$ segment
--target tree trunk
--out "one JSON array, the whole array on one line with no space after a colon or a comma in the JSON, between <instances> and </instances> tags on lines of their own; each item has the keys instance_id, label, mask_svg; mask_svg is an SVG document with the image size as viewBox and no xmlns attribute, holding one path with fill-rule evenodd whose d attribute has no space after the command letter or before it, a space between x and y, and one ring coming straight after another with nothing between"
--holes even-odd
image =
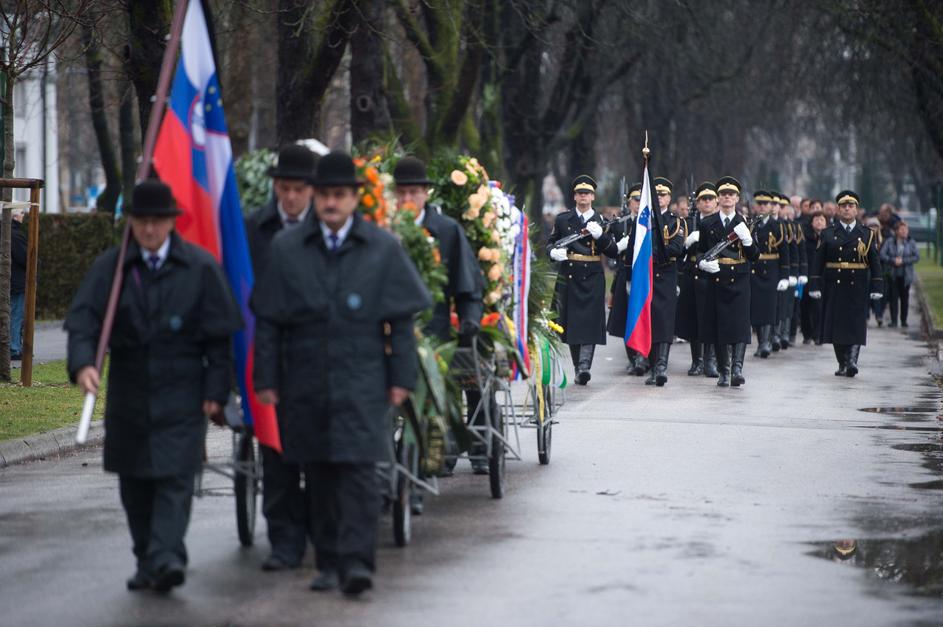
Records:
<instances>
[{"instance_id":1,"label":"tree trunk","mask_svg":"<svg viewBox=\"0 0 943 627\"><path fill-rule=\"evenodd\" d=\"M135 183L137 159L137 144L135 136L134 119L134 96L133 85L129 82L125 82L119 110L119 135L121 154L122 204L122 210L124 214L131 205L132 193Z\"/></svg>"},{"instance_id":2,"label":"tree trunk","mask_svg":"<svg viewBox=\"0 0 943 627\"><path fill-rule=\"evenodd\" d=\"M100 159L106 182L105 188L96 201L97 210L114 213L118 197L121 192L121 175L114 146L111 140L105 111L103 87L101 77L101 57L100 48L89 26L82 29L82 40L85 47L85 56L91 117L100 155Z\"/></svg>"},{"instance_id":3,"label":"tree trunk","mask_svg":"<svg viewBox=\"0 0 943 627\"><path fill-rule=\"evenodd\" d=\"M351 52L350 77L350 93L351 131L354 144L363 142L372 136L388 132L391 128L390 114L382 81L377 78L383 76L383 53L381 35L383 28L384 4L383 0L354 0L359 19L350 38Z\"/></svg>"},{"instance_id":4,"label":"tree trunk","mask_svg":"<svg viewBox=\"0 0 943 627\"><path fill-rule=\"evenodd\" d=\"M128 2L129 52L127 63L128 74L135 88L138 102L141 131L141 137L145 135L153 98L156 92L166 42L165 37L169 31L172 19L172 3L167 0L150 0L145 2Z\"/></svg>"},{"instance_id":5,"label":"tree trunk","mask_svg":"<svg viewBox=\"0 0 943 627\"><path fill-rule=\"evenodd\" d=\"M227 36L225 75L221 85L234 160L248 150L250 132L252 127L253 83L253 58L257 53L259 45L254 39L253 20L256 16L244 2L236 2L231 7L229 32Z\"/></svg>"}]
</instances>

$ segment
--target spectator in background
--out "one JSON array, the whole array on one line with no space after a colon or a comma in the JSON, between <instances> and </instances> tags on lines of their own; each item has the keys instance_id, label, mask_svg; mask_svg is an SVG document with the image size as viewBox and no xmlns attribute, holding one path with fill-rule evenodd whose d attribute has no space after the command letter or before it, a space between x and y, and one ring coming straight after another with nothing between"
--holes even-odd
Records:
<instances>
[{"instance_id":1,"label":"spectator in background","mask_svg":"<svg viewBox=\"0 0 943 627\"><path fill-rule=\"evenodd\" d=\"M800 205L800 215L804 216L808 216L811 212L811 200L807 198L801 200Z\"/></svg>"},{"instance_id":2,"label":"spectator in background","mask_svg":"<svg viewBox=\"0 0 943 627\"><path fill-rule=\"evenodd\" d=\"M838 208L837 204L830 201L823 204L822 210L827 222L827 226L831 226L835 224L837 220L835 218Z\"/></svg>"},{"instance_id":3,"label":"spectator in background","mask_svg":"<svg viewBox=\"0 0 943 627\"><path fill-rule=\"evenodd\" d=\"M879 299L874 299L870 300L870 308L876 319L878 327L883 326L884 314L887 302L889 278L887 270L887 266L882 263L883 276L884 280L884 297ZM882 248L885 240L879 220L875 217L872 217L862 221L874 234L874 244L880 252Z\"/></svg>"},{"instance_id":4,"label":"spectator in background","mask_svg":"<svg viewBox=\"0 0 943 627\"><path fill-rule=\"evenodd\" d=\"M689 216L689 208L687 199L682 197L675 201L674 212L676 216L680 219L687 219Z\"/></svg>"},{"instance_id":5,"label":"spectator in background","mask_svg":"<svg viewBox=\"0 0 943 627\"><path fill-rule=\"evenodd\" d=\"M11 305L10 353L12 360L20 360L22 356L22 331L24 312L27 254L27 237L22 225L24 214L22 210L17 210L12 213L11 232L11 281L10 285Z\"/></svg>"},{"instance_id":6,"label":"spectator in background","mask_svg":"<svg viewBox=\"0 0 943 627\"><path fill-rule=\"evenodd\" d=\"M878 214L878 218L881 224L882 236L886 241L894 237L897 223L902 220L897 214L895 207L889 203L883 203L880 208Z\"/></svg>"},{"instance_id":7,"label":"spectator in background","mask_svg":"<svg viewBox=\"0 0 943 627\"><path fill-rule=\"evenodd\" d=\"M919 261L919 251L916 242L910 237L908 224L899 218L895 225L894 236L886 240L881 249L880 257L889 279L886 297L890 301L891 319L890 327L897 327L899 314L900 325L906 328L909 308L909 291L914 279L914 264Z\"/></svg>"}]
</instances>

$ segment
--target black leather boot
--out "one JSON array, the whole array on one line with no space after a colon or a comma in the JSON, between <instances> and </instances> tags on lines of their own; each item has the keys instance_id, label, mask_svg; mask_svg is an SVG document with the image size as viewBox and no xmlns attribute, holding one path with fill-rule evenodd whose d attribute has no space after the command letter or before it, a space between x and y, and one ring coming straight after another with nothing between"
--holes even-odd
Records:
<instances>
[{"instance_id":1,"label":"black leather boot","mask_svg":"<svg viewBox=\"0 0 943 627\"><path fill-rule=\"evenodd\" d=\"M770 326L770 338L769 338L771 350L773 352L778 352L781 348L780 344L779 329L779 322L778 320L771 325Z\"/></svg>"},{"instance_id":2,"label":"black leather boot","mask_svg":"<svg viewBox=\"0 0 943 627\"><path fill-rule=\"evenodd\" d=\"M761 357L761 349L763 344L762 339L762 326L754 326L753 329L756 336L757 342L757 347L753 355L755 357Z\"/></svg>"},{"instance_id":3,"label":"black leather boot","mask_svg":"<svg viewBox=\"0 0 943 627\"><path fill-rule=\"evenodd\" d=\"M760 342L759 348L760 358L768 358L772 351L771 341L772 327L771 325L765 325L760 328L761 337L758 341Z\"/></svg>"},{"instance_id":4,"label":"black leather boot","mask_svg":"<svg viewBox=\"0 0 943 627\"><path fill-rule=\"evenodd\" d=\"M857 375L859 371L857 363L860 351L860 345L853 345L846 348L846 377L853 377Z\"/></svg>"},{"instance_id":5,"label":"black leather boot","mask_svg":"<svg viewBox=\"0 0 943 627\"><path fill-rule=\"evenodd\" d=\"M718 378L719 376L715 344L710 343L704 345L704 376L711 378Z\"/></svg>"},{"instance_id":6,"label":"black leather boot","mask_svg":"<svg viewBox=\"0 0 943 627\"><path fill-rule=\"evenodd\" d=\"M569 347L573 364L574 369L578 372L579 368L579 363L580 345L570 344Z\"/></svg>"},{"instance_id":7,"label":"black leather boot","mask_svg":"<svg viewBox=\"0 0 943 627\"><path fill-rule=\"evenodd\" d=\"M732 353L731 380L730 382L731 386L737 387L745 383L745 379L742 373L746 348L746 344L742 343L733 344Z\"/></svg>"},{"instance_id":8,"label":"black leather boot","mask_svg":"<svg viewBox=\"0 0 943 627\"><path fill-rule=\"evenodd\" d=\"M731 361L731 356L730 345L717 345L716 348L719 376L717 384L720 387L729 387L730 383Z\"/></svg>"},{"instance_id":9,"label":"black leather boot","mask_svg":"<svg viewBox=\"0 0 943 627\"><path fill-rule=\"evenodd\" d=\"M590 381L591 377L590 371L592 364L595 348L595 344L585 344L580 346L579 355L579 364L577 372L577 383L581 385L585 385Z\"/></svg>"},{"instance_id":10,"label":"black leather boot","mask_svg":"<svg viewBox=\"0 0 943 627\"><path fill-rule=\"evenodd\" d=\"M688 376L699 376L703 374L704 370L703 353L704 345L698 342L694 342L692 341L690 345L692 358L692 364L688 372Z\"/></svg>"},{"instance_id":11,"label":"black leather boot","mask_svg":"<svg viewBox=\"0 0 943 627\"><path fill-rule=\"evenodd\" d=\"M835 372L835 376L847 376L847 358L846 351L847 347L843 345L833 345L834 352L840 368Z\"/></svg>"},{"instance_id":12,"label":"black leather boot","mask_svg":"<svg viewBox=\"0 0 943 627\"><path fill-rule=\"evenodd\" d=\"M625 350L628 361L626 368L626 374L630 375L634 374L634 372L637 366L638 353L632 349L625 345Z\"/></svg>"},{"instance_id":13,"label":"black leather boot","mask_svg":"<svg viewBox=\"0 0 943 627\"><path fill-rule=\"evenodd\" d=\"M788 339L789 321L788 319L784 319L780 321L780 329L779 333L780 341L780 346L782 350L786 350L789 348L790 344Z\"/></svg>"},{"instance_id":14,"label":"black leather boot","mask_svg":"<svg viewBox=\"0 0 943 627\"><path fill-rule=\"evenodd\" d=\"M671 344L666 342L656 344L656 363L654 368L655 376L655 385L660 387L665 385L668 379L667 374L667 368Z\"/></svg>"},{"instance_id":15,"label":"black leather boot","mask_svg":"<svg viewBox=\"0 0 943 627\"><path fill-rule=\"evenodd\" d=\"M647 361L650 369L648 371L648 376L645 381L645 385L655 385L657 358L657 343L653 343Z\"/></svg>"},{"instance_id":16,"label":"black leather boot","mask_svg":"<svg viewBox=\"0 0 943 627\"><path fill-rule=\"evenodd\" d=\"M649 368L649 360L644 356L640 354L636 353L636 365L635 369L633 373L636 376L644 376Z\"/></svg>"}]
</instances>

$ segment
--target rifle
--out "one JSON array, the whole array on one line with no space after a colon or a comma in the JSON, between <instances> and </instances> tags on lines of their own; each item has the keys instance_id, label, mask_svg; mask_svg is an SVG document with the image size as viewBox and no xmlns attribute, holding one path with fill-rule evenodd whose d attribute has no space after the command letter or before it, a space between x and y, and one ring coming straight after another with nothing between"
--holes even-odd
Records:
<instances>
[{"instance_id":1,"label":"rifle","mask_svg":"<svg viewBox=\"0 0 943 627\"><path fill-rule=\"evenodd\" d=\"M719 258L723 252L740 238L735 232L731 231L724 240L717 243L700 258L703 261L713 261ZM746 227L752 231L753 227L756 220L755 217L745 218Z\"/></svg>"},{"instance_id":2,"label":"rifle","mask_svg":"<svg viewBox=\"0 0 943 627\"><path fill-rule=\"evenodd\" d=\"M581 231L572 234L560 239L554 244L553 248L564 248L586 237L589 237L589 232L585 229L581 229ZM632 217L627 214L608 220L602 220L601 223L604 232L614 225L627 222Z\"/></svg>"},{"instance_id":3,"label":"rifle","mask_svg":"<svg viewBox=\"0 0 943 627\"><path fill-rule=\"evenodd\" d=\"M627 185L625 176L621 177L620 189L621 207L621 211L620 215L624 216L628 215L628 206L627 189Z\"/></svg>"}]
</instances>

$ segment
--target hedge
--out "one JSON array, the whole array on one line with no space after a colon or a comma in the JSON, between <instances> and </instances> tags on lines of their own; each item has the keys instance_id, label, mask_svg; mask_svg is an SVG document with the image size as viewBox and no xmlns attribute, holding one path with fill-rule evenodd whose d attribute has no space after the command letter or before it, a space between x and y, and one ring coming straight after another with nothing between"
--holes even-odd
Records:
<instances>
[{"instance_id":1,"label":"hedge","mask_svg":"<svg viewBox=\"0 0 943 627\"><path fill-rule=\"evenodd\" d=\"M111 214L40 214L38 275L37 286L37 320L62 319L80 283L93 261L99 254L118 242L119 232ZM28 216L24 225L28 224Z\"/></svg>"}]
</instances>

